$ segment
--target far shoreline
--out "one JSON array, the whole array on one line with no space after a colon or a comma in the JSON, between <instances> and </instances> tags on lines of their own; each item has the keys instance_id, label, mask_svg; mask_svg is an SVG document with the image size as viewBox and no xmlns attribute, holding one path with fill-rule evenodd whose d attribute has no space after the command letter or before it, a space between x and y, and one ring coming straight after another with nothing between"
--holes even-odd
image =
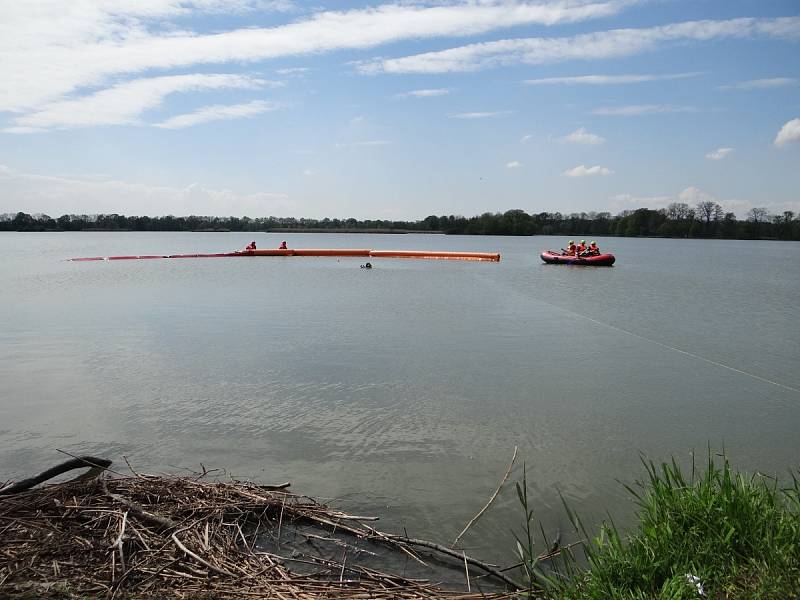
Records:
<instances>
[{"instance_id":1,"label":"far shoreline","mask_svg":"<svg viewBox=\"0 0 800 600\"><path fill-rule=\"evenodd\" d=\"M127 216L114 213L86 215L65 214L54 219L46 214L0 213L0 231L155 231L273 233L279 234L296 233L390 234L431 233L450 235L533 236L539 235L582 238L629 237L635 238L800 240L800 218L792 211L785 211L781 214L770 214L766 208L752 208L745 220L739 220L733 212L725 212L718 203L701 201L694 209L685 203L673 203L662 209L641 208L623 211L613 216L608 212L571 213L545 212L529 214L518 208L499 213L488 212L468 218L460 215L433 215L414 220L266 217L172 216Z\"/></svg>"},{"instance_id":2,"label":"far shoreline","mask_svg":"<svg viewBox=\"0 0 800 600\"><path fill-rule=\"evenodd\" d=\"M449 233L442 231L393 230L332 229L317 228L301 229L238 230L226 229L206 229L186 230L178 229L160 230L150 229L144 230L116 228L90 228L73 230L63 229L34 228L18 230L0 230L0 234L5 233L160 233L226 233L249 234L356 234L383 235L407 235L412 234L435 235L458 235L472 237L500 237L513 238L524 237L528 238L549 237L582 237L591 238L593 234L582 233L574 234L500 234L478 233ZM606 234L594 236L598 238L621 239L664 239L687 240L728 241L751 241L790 242L799 240L783 239L776 237L736 237L732 238L718 237L684 237L657 235L620 235Z\"/></svg>"}]
</instances>

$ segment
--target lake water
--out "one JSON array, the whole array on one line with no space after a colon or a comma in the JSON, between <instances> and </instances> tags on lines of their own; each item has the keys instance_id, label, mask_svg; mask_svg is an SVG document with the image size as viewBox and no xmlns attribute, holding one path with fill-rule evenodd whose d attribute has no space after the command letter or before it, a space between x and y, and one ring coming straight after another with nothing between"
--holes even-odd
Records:
<instances>
[{"instance_id":1,"label":"lake water","mask_svg":"<svg viewBox=\"0 0 800 600\"><path fill-rule=\"evenodd\" d=\"M55 449L111 457L122 471L124 454L140 471L165 472L219 468L234 476L269 483L292 481L295 491L332 499L349 511L381 515L383 528L449 543L494 492L517 445L520 453L511 480L520 479L524 459L537 515L550 530L566 525L559 492L591 523L610 513L624 523L632 508L619 481L631 482L642 474L638 453L659 460L724 448L736 466L784 475L798 464L800 413L800 243L599 238L601 248L617 254L614 268L544 266L537 253L566 244L566 238L519 238L422 235L357 235L197 233L87 233L0 234L0 480L31 475L66 458ZM362 258L247 258L73 263L62 260L74 256L230 251L253 239L262 247L288 246L499 251L501 263L374 259L371 272L358 268ZM510 484L463 541L476 557L511 561L511 528L519 526L520 511Z\"/></svg>"}]
</instances>

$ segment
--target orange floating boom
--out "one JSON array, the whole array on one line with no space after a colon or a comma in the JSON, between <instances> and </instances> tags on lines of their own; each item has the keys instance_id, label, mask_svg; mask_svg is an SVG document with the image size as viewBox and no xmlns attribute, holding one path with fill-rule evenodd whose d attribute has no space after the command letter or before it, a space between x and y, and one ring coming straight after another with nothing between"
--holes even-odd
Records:
<instances>
[{"instance_id":1,"label":"orange floating boom","mask_svg":"<svg viewBox=\"0 0 800 600\"><path fill-rule=\"evenodd\" d=\"M367 249L257 249L237 251L225 253L207 253L172 255L135 255L100 257L73 258L69 261L135 260L149 259L235 257L252 256L294 256L317 257L360 257L383 258L409 258L443 260L459 260L500 262L500 253L466 252L436 251L373 250Z\"/></svg>"},{"instance_id":2,"label":"orange floating boom","mask_svg":"<svg viewBox=\"0 0 800 600\"><path fill-rule=\"evenodd\" d=\"M500 253L462 252L438 251L397 251L371 250L369 256L377 258L413 258L424 259L457 260L490 261L499 262L500 258Z\"/></svg>"},{"instance_id":3,"label":"orange floating boom","mask_svg":"<svg viewBox=\"0 0 800 600\"><path fill-rule=\"evenodd\" d=\"M317 256L392 258L407 258L453 260L467 260L500 262L500 253L437 251L376 250L364 249L287 249L281 250L275 249L237 251L236 255L265 256Z\"/></svg>"},{"instance_id":4,"label":"orange floating boom","mask_svg":"<svg viewBox=\"0 0 800 600\"><path fill-rule=\"evenodd\" d=\"M369 257L371 250L367 249L292 249L290 251L293 256L316 256L357 257ZM253 251L257 256L260 251L258 250Z\"/></svg>"}]
</instances>

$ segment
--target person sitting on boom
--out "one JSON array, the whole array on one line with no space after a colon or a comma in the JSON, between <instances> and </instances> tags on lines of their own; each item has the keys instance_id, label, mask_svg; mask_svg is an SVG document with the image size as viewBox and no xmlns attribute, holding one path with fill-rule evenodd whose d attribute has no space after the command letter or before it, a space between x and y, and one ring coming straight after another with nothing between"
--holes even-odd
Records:
<instances>
[{"instance_id":1,"label":"person sitting on boom","mask_svg":"<svg viewBox=\"0 0 800 600\"><path fill-rule=\"evenodd\" d=\"M278 249L287 249L287 245L286 241L282 241Z\"/></svg>"}]
</instances>

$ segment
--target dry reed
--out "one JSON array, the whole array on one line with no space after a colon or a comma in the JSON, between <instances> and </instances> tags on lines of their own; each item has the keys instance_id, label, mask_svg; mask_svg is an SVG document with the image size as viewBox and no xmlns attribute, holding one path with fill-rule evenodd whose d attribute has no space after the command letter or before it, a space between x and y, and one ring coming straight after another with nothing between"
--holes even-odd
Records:
<instances>
[{"instance_id":1,"label":"dry reed","mask_svg":"<svg viewBox=\"0 0 800 600\"><path fill-rule=\"evenodd\" d=\"M291 599L336 598L504 598L514 594L514 582L492 566L433 543L380 532L364 524L368 518L347 515L309 498L286 491L288 486L262 486L242 481L205 481L204 474L188 477L143 475L115 476L104 474L0 496L0 596L16 598L266 598ZM445 589L430 580L380 571L357 558L376 554L363 545L367 544L398 552L425 565L416 548L449 561L453 555L472 580L471 589L480 575L496 579L501 587L483 586L496 591L504 586L512 592L469 593ZM303 533L307 545L280 545L288 530L314 526L316 533Z\"/></svg>"}]
</instances>

